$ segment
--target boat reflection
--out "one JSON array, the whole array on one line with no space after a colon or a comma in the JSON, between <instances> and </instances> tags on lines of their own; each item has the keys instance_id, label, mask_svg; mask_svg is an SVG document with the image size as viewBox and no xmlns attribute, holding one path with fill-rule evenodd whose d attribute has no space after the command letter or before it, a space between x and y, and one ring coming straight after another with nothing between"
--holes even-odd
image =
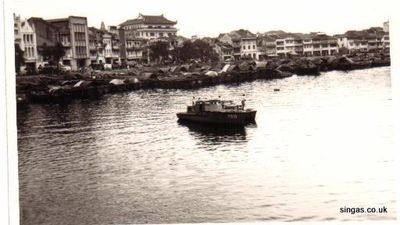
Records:
<instances>
[{"instance_id":1,"label":"boat reflection","mask_svg":"<svg viewBox=\"0 0 400 225\"><path fill-rule=\"evenodd\" d=\"M247 136L246 131L246 127L244 126L221 125L205 124L183 121L178 121L179 125L189 128L189 133L195 137L196 139L200 139L201 142L209 144L218 144L228 142L247 142L246 137ZM251 125L255 126L256 124Z\"/></svg>"}]
</instances>

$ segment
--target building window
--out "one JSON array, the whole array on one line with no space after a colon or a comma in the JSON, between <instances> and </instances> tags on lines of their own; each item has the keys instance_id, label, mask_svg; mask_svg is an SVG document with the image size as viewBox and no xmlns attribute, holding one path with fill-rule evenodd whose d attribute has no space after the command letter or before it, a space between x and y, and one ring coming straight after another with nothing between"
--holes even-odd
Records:
<instances>
[{"instance_id":1,"label":"building window","mask_svg":"<svg viewBox=\"0 0 400 225\"><path fill-rule=\"evenodd\" d=\"M255 49L255 45L253 45L253 49Z\"/></svg>"},{"instance_id":2,"label":"building window","mask_svg":"<svg viewBox=\"0 0 400 225\"><path fill-rule=\"evenodd\" d=\"M150 32L150 36L152 36L153 38L154 34L153 32L152 32Z\"/></svg>"},{"instance_id":3,"label":"building window","mask_svg":"<svg viewBox=\"0 0 400 225\"><path fill-rule=\"evenodd\" d=\"M246 48L246 46L243 46L243 50L247 49Z\"/></svg>"},{"instance_id":4,"label":"building window","mask_svg":"<svg viewBox=\"0 0 400 225\"><path fill-rule=\"evenodd\" d=\"M164 36L162 32L160 32L159 35L161 37L163 37Z\"/></svg>"}]
</instances>

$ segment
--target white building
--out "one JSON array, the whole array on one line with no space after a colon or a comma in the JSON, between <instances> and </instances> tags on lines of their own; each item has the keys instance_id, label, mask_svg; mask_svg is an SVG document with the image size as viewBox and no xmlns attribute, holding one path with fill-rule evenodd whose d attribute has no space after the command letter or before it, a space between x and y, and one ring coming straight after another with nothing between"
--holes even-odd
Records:
<instances>
[{"instance_id":1,"label":"white building","mask_svg":"<svg viewBox=\"0 0 400 225\"><path fill-rule=\"evenodd\" d=\"M34 29L30 24L28 21L25 20L21 22L21 28L22 42L21 49L24 51L25 63L27 69L35 69L38 57L38 55L36 43L36 35Z\"/></svg>"},{"instance_id":2,"label":"white building","mask_svg":"<svg viewBox=\"0 0 400 225\"><path fill-rule=\"evenodd\" d=\"M362 37L349 35L341 35L337 37L338 48L345 48L350 52L364 52L368 51L369 47L368 44L368 40Z\"/></svg>"},{"instance_id":3,"label":"white building","mask_svg":"<svg viewBox=\"0 0 400 225\"><path fill-rule=\"evenodd\" d=\"M390 41L389 34L385 34L385 36L384 34L381 40L382 44L382 46L384 49L389 48L390 48Z\"/></svg>"},{"instance_id":4,"label":"white building","mask_svg":"<svg viewBox=\"0 0 400 225\"><path fill-rule=\"evenodd\" d=\"M176 36L177 30L175 26L178 22L169 20L162 15L158 16L150 15L144 15L140 14L136 19L128 20L123 23L122 22L119 26L126 31L125 32L126 37L132 37L146 39L151 40L149 39L154 39L168 37L172 37Z\"/></svg>"},{"instance_id":5,"label":"white building","mask_svg":"<svg viewBox=\"0 0 400 225\"><path fill-rule=\"evenodd\" d=\"M383 23L383 31L388 33L389 31L389 21L387 21Z\"/></svg>"},{"instance_id":6,"label":"white building","mask_svg":"<svg viewBox=\"0 0 400 225\"><path fill-rule=\"evenodd\" d=\"M248 35L250 36L240 38L242 39L240 43L241 49L240 53L242 58L250 58L258 60L259 58L259 52L257 46L257 38L256 36L252 36Z\"/></svg>"},{"instance_id":7,"label":"white building","mask_svg":"<svg viewBox=\"0 0 400 225\"><path fill-rule=\"evenodd\" d=\"M28 73L32 73L36 70L38 61L38 56L36 36L35 30L33 26L26 20L21 20L20 16L14 16L14 27L15 43L18 44L21 49L24 53L24 57L25 65L21 66L21 70Z\"/></svg>"},{"instance_id":8,"label":"white building","mask_svg":"<svg viewBox=\"0 0 400 225\"><path fill-rule=\"evenodd\" d=\"M147 41L140 38L127 38L125 41L126 55L127 61L138 61L142 59L143 57L143 52L145 48L146 42Z\"/></svg>"},{"instance_id":9,"label":"white building","mask_svg":"<svg viewBox=\"0 0 400 225\"><path fill-rule=\"evenodd\" d=\"M312 34L311 37L311 47L312 55L316 56L320 56L333 55L337 54L339 50L337 39L334 37L332 37L322 33L318 33L316 34Z\"/></svg>"}]
</instances>

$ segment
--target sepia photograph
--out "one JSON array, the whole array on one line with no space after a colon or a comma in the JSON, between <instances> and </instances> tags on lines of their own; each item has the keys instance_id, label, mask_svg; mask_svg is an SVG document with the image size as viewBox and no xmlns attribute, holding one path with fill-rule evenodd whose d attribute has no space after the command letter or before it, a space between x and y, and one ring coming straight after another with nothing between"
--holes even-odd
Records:
<instances>
[{"instance_id":1,"label":"sepia photograph","mask_svg":"<svg viewBox=\"0 0 400 225\"><path fill-rule=\"evenodd\" d=\"M21 225L154 224L208 223L353 222L397 222L398 171L394 96L392 74L392 1L337 0L333 1L302 0L274 1L251 0L241 1L118 0L114 1L82 0L13 0L9 9L12 31L4 30L11 39L12 70L5 76L15 84L7 100L12 102L15 121L8 118L7 124L15 124L15 131L8 129L6 134L15 135L16 148L8 148L9 156L16 155L14 178L16 201L10 221Z\"/></svg>"}]
</instances>

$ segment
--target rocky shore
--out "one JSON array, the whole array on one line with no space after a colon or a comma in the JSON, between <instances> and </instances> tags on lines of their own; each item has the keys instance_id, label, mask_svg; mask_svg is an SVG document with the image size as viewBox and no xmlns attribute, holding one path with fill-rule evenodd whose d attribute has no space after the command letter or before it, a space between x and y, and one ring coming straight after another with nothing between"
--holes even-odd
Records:
<instances>
[{"instance_id":1,"label":"rocky shore","mask_svg":"<svg viewBox=\"0 0 400 225\"><path fill-rule=\"evenodd\" d=\"M385 54L370 54L356 55L351 57L343 56L313 57L300 57L284 59L273 59L260 62L250 61L245 61L214 65L195 63L170 66L136 67L131 69L107 71L86 70L81 72L71 72L60 75L51 75L17 76L16 81L17 104L20 106L30 102L50 103L55 102L66 101L77 98L96 98L108 93L120 92L141 89L159 88L164 89L184 89L197 88L221 84L237 83L259 79L281 79L295 75L307 75L318 76L322 71L341 70L350 70L370 68L390 65L390 57Z\"/></svg>"}]
</instances>

